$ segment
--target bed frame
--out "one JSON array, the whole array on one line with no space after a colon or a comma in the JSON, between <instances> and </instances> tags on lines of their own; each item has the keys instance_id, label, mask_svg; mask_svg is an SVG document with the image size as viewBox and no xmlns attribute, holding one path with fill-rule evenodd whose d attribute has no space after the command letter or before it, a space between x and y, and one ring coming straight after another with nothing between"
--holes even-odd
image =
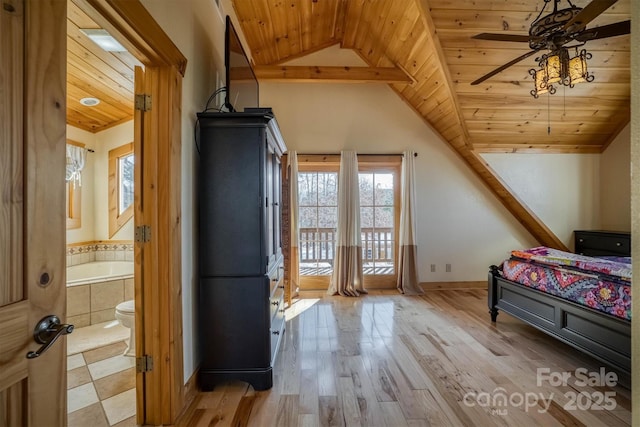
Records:
<instances>
[{"instance_id":1,"label":"bed frame","mask_svg":"<svg viewBox=\"0 0 640 427\"><path fill-rule=\"evenodd\" d=\"M502 277L497 266L491 265L488 277L488 304L491 321L496 322L499 309L607 364L629 379L631 370L631 322L599 311L525 286Z\"/></svg>"}]
</instances>

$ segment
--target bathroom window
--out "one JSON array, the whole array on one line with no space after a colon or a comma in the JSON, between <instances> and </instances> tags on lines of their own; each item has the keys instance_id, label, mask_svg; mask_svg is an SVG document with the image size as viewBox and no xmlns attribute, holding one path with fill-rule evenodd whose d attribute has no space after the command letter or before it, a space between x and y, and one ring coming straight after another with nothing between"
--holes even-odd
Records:
<instances>
[{"instance_id":1,"label":"bathroom window","mask_svg":"<svg viewBox=\"0 0 640 427\"><path fill-rule=\"evenodd\" d=\"M81 170L84 165L84 159L80 168L70 168L70 163L77 159L72 159L71 152L79 148L84 152L85 144L69 140L67 140L67 155L66 184L66 229L76 229L81 228L81 199L82 193Z\"/></svg>"},{"instance_id":2,"label":"bathroom window","mask_svg":"<svg viewBox=\"0 0 640 427\"><path fill-rule=\"evenodd\" d=\"M66 229L76 229L81 227L81 187L73 181L66 182Z\"/></svg>"},{"instance_id":3,"label":"bathroom window","mask_svg":"<svg viewBox=\"0 0 640 427\"><path fill-rule=\"evenodd\" d=\"M128 221L133 217L134 185L134 163L133 144L129 143L109 151L109 234L111 238Z\"/></svg>"}]
</instances>

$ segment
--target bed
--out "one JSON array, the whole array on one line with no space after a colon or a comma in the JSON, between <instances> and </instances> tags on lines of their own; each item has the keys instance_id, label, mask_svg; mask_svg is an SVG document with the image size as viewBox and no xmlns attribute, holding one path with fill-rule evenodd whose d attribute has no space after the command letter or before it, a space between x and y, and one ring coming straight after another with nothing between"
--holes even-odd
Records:
<instances>
[{"instance_id":1,"label":"bed","mask_svg":"<svg viewBox=\"0 0 640 427\"><path fill-rule=\"evenodd\" d=\"M595 247L584 248L585 239L576 231L576 254L549 252L544 247L512 252L512 256L498 267L494 265L490 267L488 279L488 305L492 323L496 322L499 311L503 311L607 364L619 373L629 377L631 369L631 356L630 263L626 268L623 264L631 260L617 258L630 255L630 242L623 240L624 246L614 240L602 242L602 248L592 244L598 239L588 239L588 243ZM589 291L580 291L581 286L591 287ZM586 252L592 257L579 255Z\"/></svg>"}]
</instances>

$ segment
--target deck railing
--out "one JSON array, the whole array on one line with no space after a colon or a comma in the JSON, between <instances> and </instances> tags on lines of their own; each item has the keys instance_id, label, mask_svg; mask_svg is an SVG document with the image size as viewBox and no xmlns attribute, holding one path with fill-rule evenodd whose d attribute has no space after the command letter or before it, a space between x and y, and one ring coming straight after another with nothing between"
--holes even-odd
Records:
<instances>
[{"instance_id":1,"label":"deck railing","mask_svg":"<svg viewBox=\"0 0 640 427\"><path fill-rule=\"evenodd\" d=\"M301 263L327 263L331 265L333 261L335 253L335 229L331 228L300 228L299 248L300 260ZM392 228L362 228L361 233L362 239L363 263L392 263L394 256L394 233Z\"/></svg>"}]
</instances>

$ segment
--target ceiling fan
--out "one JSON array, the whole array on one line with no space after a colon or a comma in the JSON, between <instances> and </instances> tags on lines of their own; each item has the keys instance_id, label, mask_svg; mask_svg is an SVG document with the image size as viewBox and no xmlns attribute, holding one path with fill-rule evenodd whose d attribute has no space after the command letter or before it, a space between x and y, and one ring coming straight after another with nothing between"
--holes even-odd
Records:
<instances>
[{"instance_id":1,"label":"ceiling fan","mask_svg":"<svg viewBox=\"0 0 640 427\"><path fill-rule=\"evenodd\" d=\"M630 20L623 21L590 29L586 29L586 25L614 4L618 0L593 0L583 8L577 7L567 0L570 7L562 9L557 8L562 0L544 0L545 3L537 18L532 23L528 35L517 35L494 33L482 33L471 37L475 39L515 42L528 42L531 50L486 74L471 83L471 85L479 84L507 68L544 49L555 51L572 42L577 42L576 46L580 46L591 40L599 39L628 34L630 33ZM553 1L553 11L543 16L546 6Z\"/></svg>"}]
</instances>

